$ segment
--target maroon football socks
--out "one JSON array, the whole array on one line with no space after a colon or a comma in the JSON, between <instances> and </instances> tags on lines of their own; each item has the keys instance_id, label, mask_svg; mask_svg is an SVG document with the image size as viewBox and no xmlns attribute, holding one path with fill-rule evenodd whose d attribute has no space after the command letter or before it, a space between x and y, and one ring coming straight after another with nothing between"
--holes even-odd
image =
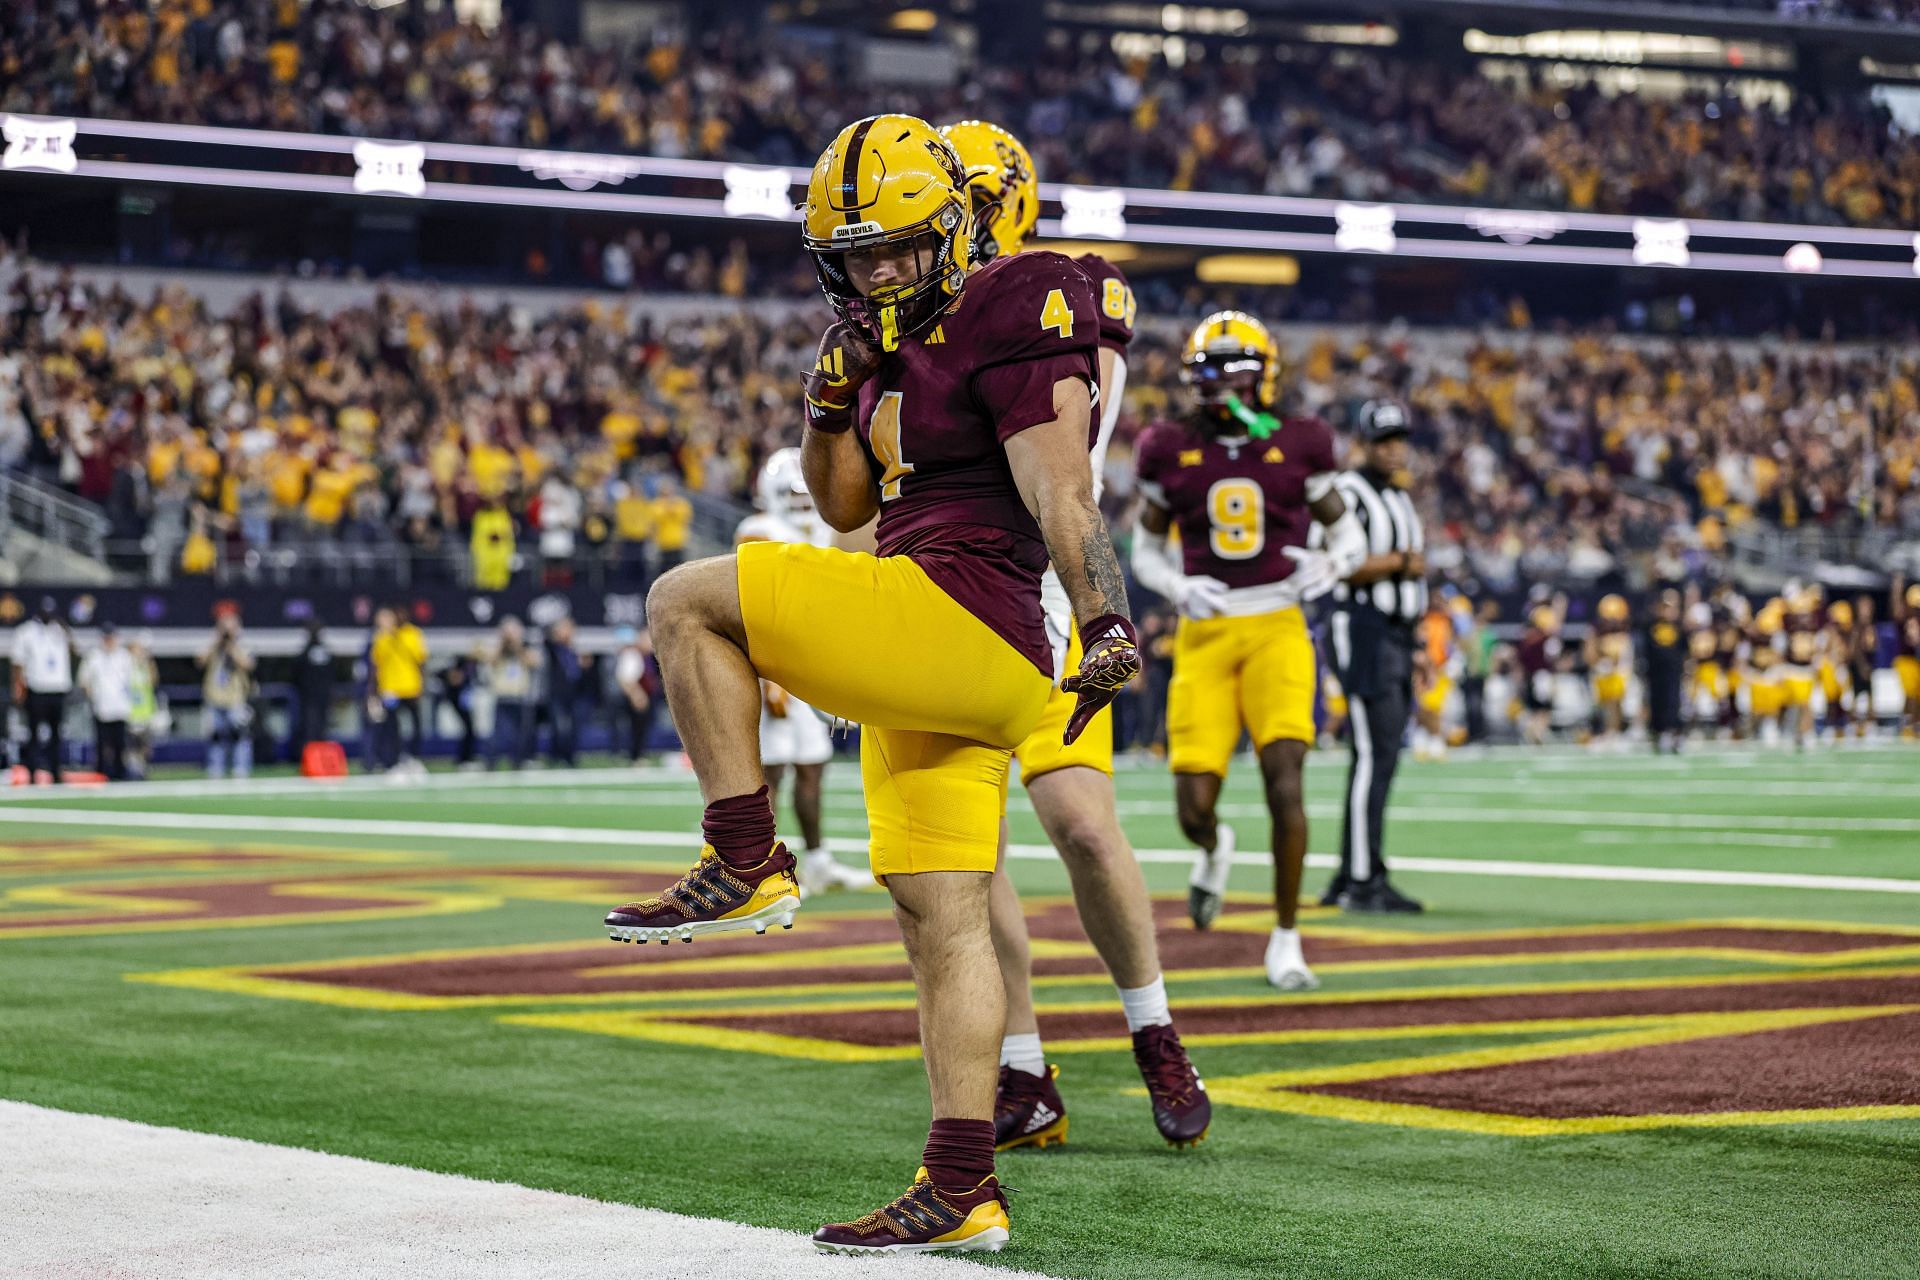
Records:
<instances>
[{"instance_id":1,"label":"maroon football socks","mask_svg":"<svg viewBox=\"0 0 1920 1280\"><path fill-rule=\"evenodd\" d=\"M930 1180L936 1187L955 1192L972 1190L995 1170L995 1130L992 1120L934 1119L923 1154L923 1162Z\"/></svg>"},{"instance_id":2,"label":"maroon football socks","mask_svg":"<svg viewBox=\"0 0 1920 1280\"><path fill-rule=\"evenodd\" d=\"M751 869L765 860L775 840L776 827L768 787L763 784L756 792L715 800L707 806L703 820L703 838L727 865L740 869Z\"/></svg>"}]
</instances>

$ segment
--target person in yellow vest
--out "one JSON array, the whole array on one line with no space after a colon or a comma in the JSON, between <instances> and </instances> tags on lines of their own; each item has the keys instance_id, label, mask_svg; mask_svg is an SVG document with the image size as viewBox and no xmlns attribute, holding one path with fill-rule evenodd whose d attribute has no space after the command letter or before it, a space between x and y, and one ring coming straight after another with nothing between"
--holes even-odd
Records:
<instances>
[{"instance_id":1,"label":"person in yellow vest","mask_svg":"<svg viewBox=\"0 0 1920 1280\"><path fill-rule=\"evenodd\" d=\"M652 502L627 482L621 481L612 485L614 533L617 545L618 574L624 583L643 589L649 579L646 570L647 546L654 534L655 524Z\"/></svg>"},{"instance_id":2,"label":"person in yellow vest","mask_svg":"<svg viewBox=\"0 0 1920 1280\"><path fill-rule=\"evenodd\" d=\"M682 492L679 483L671 478L663 478L651 505L654 524L654 544L658 553L655 574L663 574L680 564L684 558L692 515L691 505Z\"/></svg>"},{"instance_id":3,"label":"person in yellow vest","mask_svg":"<svg viewBox=\"0 0 1920 1280\"><path fill-rule=\"evenodd\" d=\"M472 565L473 586L479 590L492 592L506 589L511 580L515 550L515 535L513 519L501 502L495 499L475 513L472 523L470 550Z\"/></svg>"},{"instance_id":4,"label":"person in yellow vest","mask_svg":"<svg viewBox=\"0 0 1920 1280\"><path fill-rule=\"evenodd\" d=\"M191 512L189 529L180 554L180 572L190 576L210 576L218 565L218 548L210 532L210 513L204 505L196 504Z\"/></svg>"},{"instance_id":5,"label":"person in yellow vest","mask_svg":"<svg viewBox=\"0 0 1920 1280\"><path fill-rule=\"evenodd\" d=\"M384 607L376 611L369 657L371 671L370 696L378 702L377 718L381 739L375 758L385 768L392 769L404 764L418 769L422 740L421 700L429 651L420 628L402 618L396 608ZM400 720L404 716L408 722L406 737L401 738Z\"/></svg>"}]
</instances>

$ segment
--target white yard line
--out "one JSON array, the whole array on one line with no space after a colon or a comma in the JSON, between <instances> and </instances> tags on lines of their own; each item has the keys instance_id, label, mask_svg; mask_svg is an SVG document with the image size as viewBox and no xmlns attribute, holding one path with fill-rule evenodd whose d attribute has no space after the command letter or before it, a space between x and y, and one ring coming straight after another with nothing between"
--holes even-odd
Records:
<instances>
[{"instance_id":1,"label":"white yard line","mask_svg":"<svg viewBox=\"0 0 1920 1280\"><path fill-rule=\"evenodd\" d=\"M980 1270L958 1260L920 1256L852 1260L818 1254L802 1235L237 1139L0 1101L0 1274L42 1280L396 1280L574 1280L578 1277L670 1277L674 1280L879 1280L986 1276L1045 1280L1030 1271ZM849 1202L849 1218L872 1207Z\"/></svg>"},{"instance_id":2,"label":"white yard line","mask_svg":"<svg viewBox=\"0 0 1920 1280\"><path fill-rule=\"evenodd\" d=\"M1830 849L1837 843L1832 837L1805 836L1759 833L1670 832L1660 837L1661 843L1739 847L1761 846L1765 847ZM1649 838L1637 832L1595 830L1578 832L1575 838L1578 843L1618 845L1645 845Z\"/></svg>"},{"instance_id":3,"label":"white yard line","mask_svg":"<svg viewBox=\"0 0 1920 1280\"><path fill-rule=\"evenodd\" d=\"M695 846L693 832L404 820L223 815L77 810L19 809L0 812L0 823L131 829L315 834L400 839L469 839L598 848L677 849L690 854ZM1513 860L1396 856L1393 865L1406 871L1545 879L1739 886L1920 894L1920 880L1848 875L1778 873L1705 869L1551 863ZM1190 865L1193 855L1191 849L1136 849L1142 863ZM1009 855L1022 859L1051 859L1058 856L1049 845L1013 844ZM863 852L864 840L830 840L838 852ZM1338 864L1332 854L1309 855L1309 866L1331 868ZM1238 864L1266 867L1266 854L1242 854Z\"/></svg>"},{"instance_id":4,"label":"white yard line","mask_svg":"<svg viewBox=\"0 0 1920 1280\"><path fill-rule=\"evenodd\" d=\"M669 786L692 788L696 780L690 771L670 765L518 771L432 773L399 781L388 775L352 775L344 778L320 780L289 776L263 778L125 782L86 790L43 784L0 789L0 803L69 798L79 795L128 799L157 798L224 798L289 795L318 797L337 792L403 793L409 791L462 791L493 792L504 788L545 790L605 782L628 787Z\"/></svg>"}]
</instances>

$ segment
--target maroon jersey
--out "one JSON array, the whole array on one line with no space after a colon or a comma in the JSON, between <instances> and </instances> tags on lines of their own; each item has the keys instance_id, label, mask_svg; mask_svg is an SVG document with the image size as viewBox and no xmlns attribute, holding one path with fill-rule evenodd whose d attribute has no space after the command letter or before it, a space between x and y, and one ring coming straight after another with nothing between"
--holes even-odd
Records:
<instances>
[{"instance_id":1,"label":"maroon jersey","mask_svg":"<svg viewBox=\"0 0 1920 1280\"><path fill-rule=\"evenodd\" d=\"M1807 667L1813 665L1818 655L1818 634L1820 627L1818 614L1795 612L1788 615L1784 623L1786 660L1793 666Z\"/></svg>"},{"instance_id":2,"label":"maroon jersey","mask_svg":"<svg viewBox=\"0 0 1920 1280\"><path fill-rule=\"evenodd\" d=\"M1126 278L1117 266L1098 254L1087 253L1074 260L1092 281L1099 314L1099 345L1125 353L1133 338L1133 324L1137 307L1133 292Z\"/></svg>"},{"instance_id":3,"label":"maroon jersey","mask_svg":"<svg viewBox=\"0 0 1920 1280\"><path fill-rule=\"evenodd\" d=\"M1231 588L1261 586L1284 581L1296 568L1283 549L1306 546L1313 519L1307 504L1308 477L1338 471L1332 429L1318 417L1286 417L1278 430L1263 441L1240 437L1216 438L1191 422L1161 422L1144 431L1136 450L1136 475L1142 491L1151 502L1169 511L1180 532L1185 575L1213 577Z\"/></svg>"},{"instance_id":4,"label":"maroon jersey","mask_svg":"<svg viewBox=\"0 0 1920 1280\"><path fill-rule=\"evenodd\" d=\"M1036 251L1001 257L970 275L957 305L931 330L883 357L876 374L861 388L857 428L881 490L877 553L909 556L948 594L1051 676L1054 666L1040 603L1040 580L1049 560L1039 527L1017 491L1003 446L1013 435L1055 419L1053 387L1063 377L1079 377L1098 387L1098 303L1085 271L1061 253Z\"/></svg>"}]
</instances>

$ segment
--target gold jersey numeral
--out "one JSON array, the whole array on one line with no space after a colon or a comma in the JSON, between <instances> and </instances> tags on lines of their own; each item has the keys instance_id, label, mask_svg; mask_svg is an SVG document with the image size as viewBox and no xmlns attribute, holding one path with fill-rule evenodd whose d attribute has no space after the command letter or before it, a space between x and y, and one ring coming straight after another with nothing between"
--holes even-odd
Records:
<instances>
[{"instance_id":1,"label":"gold jersey numeral","mask_svg":"<svg viewBox=\"0 0 1920 1280\"><path fill-rule=\"evenodd\" d=\"M1056 288L1049 292L1044 303L1040 322L1043 328L1056 330L1062 339L1071 339L1074 331L1074 316L1062 290Z\"/></svg>"},{"instance_id":2,"label":"gold jersey numeral","mask_svg":"<svg viewBox=\"0 0 1920 1280\"><path fill-rule=\"evenodd\" d=\"M869 420L869 442L871 450L884 467L881 479L881 500L886 501L900 497L903 480L915 470L914 465L904 460L902 452L902 393L898 391L884 391Z\"/></svg>"},{"instance_id":3,"label":"gold jersey numeral","mask_svg":"<svg viewBox=\"0 0 1920 1280\"><path fill-rule=\"evenodd\" d=\"M1207 503L1210 527L1210 547L1217 557L1228 560L1244 560L1258 556L1265 546L1265 522L1264 494L1257 483L1244 477L1219 480L1209 488Z\"/></svg>"}]
</instances>

